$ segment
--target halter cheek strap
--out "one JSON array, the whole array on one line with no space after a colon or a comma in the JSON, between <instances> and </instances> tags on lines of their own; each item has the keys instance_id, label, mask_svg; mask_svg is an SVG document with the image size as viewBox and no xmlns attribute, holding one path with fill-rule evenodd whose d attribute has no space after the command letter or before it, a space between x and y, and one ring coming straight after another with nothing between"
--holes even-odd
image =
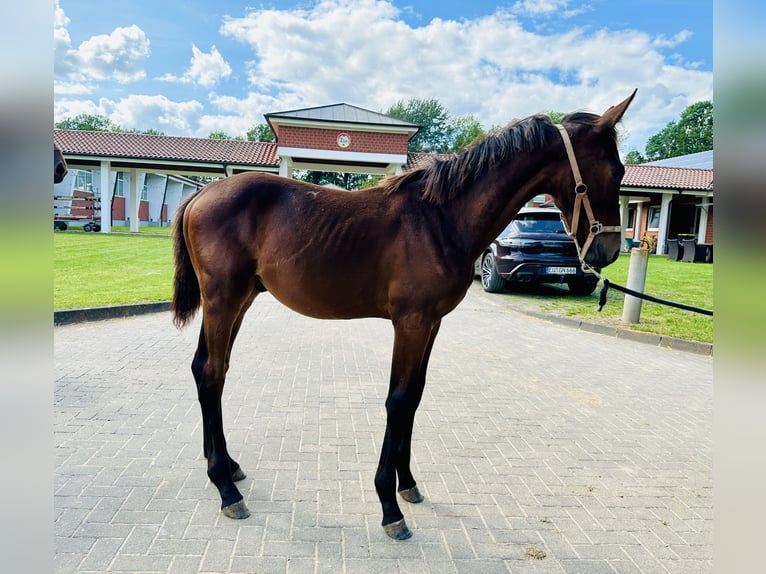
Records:
<instances>
[{"instance_id":1,"label":"halter cheek strap","mask_svg":"<svg viewBox=\"0 0 766 574\"><path fill-rule=\"evenodd\" d=\"M594 216L587 193L587 187L583 182L571 142L567 132L563 125L556 124L563 140L575 182L575 197L573 210L571 230L569 230L566 221L562 218L566 232L574 241L578 251L578 256L582 264L583 271L594 273L595 271L584 259L595 237L603 232L621 232L621 226L603 226ZM581 247L576 236L580 217L581 206L585 211L590 227L589 233L583 246Z\"/></svg>"}]
</instances>

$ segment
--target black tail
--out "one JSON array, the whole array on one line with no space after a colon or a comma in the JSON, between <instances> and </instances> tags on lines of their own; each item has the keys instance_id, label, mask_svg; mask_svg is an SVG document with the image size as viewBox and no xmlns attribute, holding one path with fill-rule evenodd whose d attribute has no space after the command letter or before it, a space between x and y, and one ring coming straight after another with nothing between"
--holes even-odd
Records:
<instances>
[{"instance_id":1,"label":"black tail","mask_svg":"<svg viewBox=\"0 0 766 574\"><path fill-rule=\"evenodd\" d=\"M199 283L191 261L183 230L184 214L187 207L197 193L193 193L181 202L176 213L172 232L174 247L174 253L175 269L171 310L173 314L173 323L179 328L184 327L195 315L200 305L201 300Z\"/></svg>"}]
</instances>

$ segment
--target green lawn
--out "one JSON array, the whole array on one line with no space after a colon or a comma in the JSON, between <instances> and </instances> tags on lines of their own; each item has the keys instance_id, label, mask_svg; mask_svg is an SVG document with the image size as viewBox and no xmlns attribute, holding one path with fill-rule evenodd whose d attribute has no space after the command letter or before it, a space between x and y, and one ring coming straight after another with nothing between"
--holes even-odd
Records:
<instances>
[{"instance_id":1,"label":"green lawn","mask_svg":"<svg viewBox=\"0 0 766 574\"><path fill-rule=\"evenodd\" d=\"M139 234L133 235L90 233L64 231L54 233L54 306L55 310L133 303L165 301L171 299L173 266L172 257L172 241L169 235L159 236Z\"/></svg>"},{"instance_id":2,"label":"green lawn","mask_svg":"<svg viewBox=\"0 0 766 574\"><path fill-rule=\"evenodd\" d=\"M54 233L54 309L58 310L119 304L166 301L171 298L173 265L172 258L172 240L168 235L83 233L66 231ZM645 292L654 296L707 309L713 309L713 264L668 261L665 256L650 256ZM562 315L599 323L621 325L623 294L613 289L609 293L607 305L601 313L596 311L600 286L591 296L573 297L566 288L553 287L510 295L524 299L524 304L548 313ZM642 306L641 321L631 329L705 342L713 341L713 318L645 301ZM612 282L622 285L626 284L629 256L622 254L616 262L601 273Z\"/></svg>"},{"instance_id":3,"label":"green lawn","mask_svg":"<svg viewBox=\"0 0 766 574\"><path fill-rule=\"evenodd\" d=\"M640 322L634 326L621 323L624 295L615 289L609 289L607 303L601 312L597 311L599 295L602 285L600 284L592 295L584 297L575 297L569 294L566 287L545 289L541 294L534 293L519 295L530 299L541 311L606 324L620 325L631 329L704 342L713 342L713 317L707 316L646 301L642 303ZM713 311L713 264L669 261L664 255L656 255L649 258L644 292L652 296ZM626 286L630 255L624 254L614 263L602 271L602 275L613 283Z\"/></svg>"}]
</instances>

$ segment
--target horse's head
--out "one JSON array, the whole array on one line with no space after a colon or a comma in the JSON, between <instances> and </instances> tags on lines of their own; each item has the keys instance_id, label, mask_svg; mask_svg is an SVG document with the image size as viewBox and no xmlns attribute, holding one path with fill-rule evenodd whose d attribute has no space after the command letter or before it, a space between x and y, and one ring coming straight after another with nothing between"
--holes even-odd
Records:
<instances>
[{"instance_id":1,"label":"horse's head","mask_svg":"<svg viewBox=\"0 0 766 574\"><path fill-rule=\"evenodd\" d=\"M615 127L635 96L635 92L618 105L611 107L601 116L583 113L570 114L563 119L559 128L562 138L562 160L556 184L551 190L556 204L561 211L565 225L577 244L581 260L598 270L615 261L619 253L621 241L619 191L624 172L624 167L619 157Z\"/></svg>"},{"instance_id":2,"label":"horse's head","mask_svg":"<svg viewBox=\"0 0 766 574\"><path fill-rule=\"evenodd\" d=\"M68 172L67 165L62 152L58 146L54 142L54 183L60 183L64 178Z\"/></svg>"}]
</instances>

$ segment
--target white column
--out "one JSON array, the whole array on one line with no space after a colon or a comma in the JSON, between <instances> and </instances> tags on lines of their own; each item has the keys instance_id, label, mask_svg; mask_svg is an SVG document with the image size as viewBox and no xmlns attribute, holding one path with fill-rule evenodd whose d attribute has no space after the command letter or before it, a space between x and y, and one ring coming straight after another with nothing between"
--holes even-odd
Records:
<instances>
[{"instance_id":1,"label":"white column","mask_svg":"<svg viewBox=\"0 0 766 574\"><path fill-rule=\"evenodd\" d=\"M280 164L279 175L283 177L292 178L292 161L290 157L284 156L280 160Z\"/></svg>"},{"instance_id":2,"label":"white column","mask_svg":"<svg viewBox=\"0 0 766 574\"><path fill-rule=\"evenodd\" d=\"M703 197L702 200L699 223L697 238L697 243L706 243L706 233L708 221L709 197Z\"/></svg>"},{"instance_id":3,"label":"white column","mask_svg":"<svg viewBox=\"0 0 766 574\"><path fill-rule=\"evenodd\" d=\"M657 254L666 254L666 237L670 214L670 203L674 194L668 193L663 193L661 205L660 220L658 232L658 239L656 251Z\"/></svg>"},{"instance_id":4,"label":"white column","mask_svg":"<svg viewBox=\"0 0 766 574\"><path fill-rule=\"evenodd\" d=\"M626 196L620 196L619 200L620 202L621 231L621 235L620 246L624 245L624 241L626 236L626 227L628 222L629 210L629 198Z\"/></svg>"},{"instance_id":5,"label":"white column","mask_svg":"<svg viewBox=\"0 0 766 574\"><path fill-rule=\"evenodd\" d=\"M139 213L140 199L138 179L138 172L133 168L130 172L130 189L129 194L130 198L130 232L135 233L139 232Z\"/></svg>"},{"instance_id":6,"label":"white column","mask_svg":"<svg viewBox=\"0 0 766 574\"><path fill-rule=\"evenodd\" d=\"M645 230L642 234L642 228L643 202L639 202L635 204L636 212L635 217L634 226L633 241L640 241L645 233Z\"/></svg>"},{"instance_id":7,"label":"white column","mask_svg":"<svg viewBox=\"0 0 766 574\"><path fill-rule=\"evenodd\" d=\"M110 162L103 160L100 163L100 191L101 219L101 233L111 233L111 194L112 188L110 184Z\"/></svg>"}]
</instances>

